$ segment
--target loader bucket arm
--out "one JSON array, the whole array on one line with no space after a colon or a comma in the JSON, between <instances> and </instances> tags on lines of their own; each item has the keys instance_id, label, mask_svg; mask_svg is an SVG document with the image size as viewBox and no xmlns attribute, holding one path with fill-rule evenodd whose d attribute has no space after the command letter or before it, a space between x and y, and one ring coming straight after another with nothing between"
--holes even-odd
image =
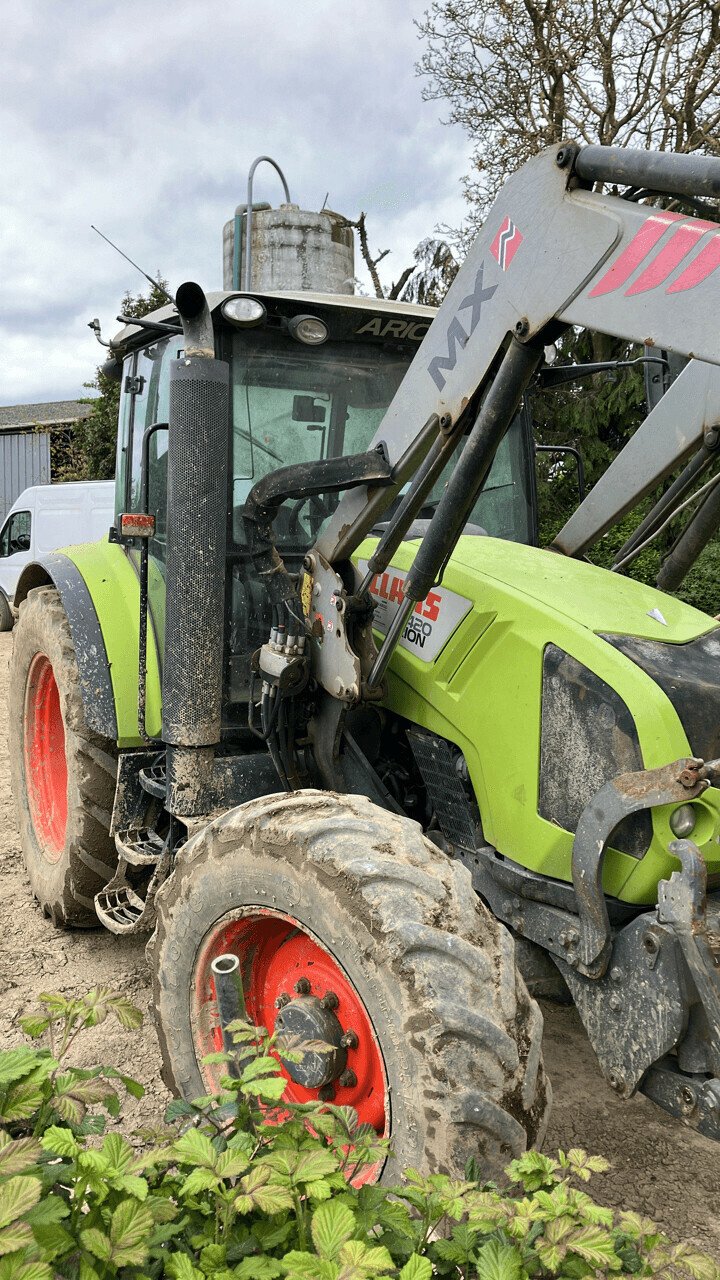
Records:
<instances>
[{"instance_id":1,"label":"loader bucket arm","mask_svg":"<svg viewBox=\"0 0 720 1280\"><path fill-rule=\"evenodd\" d=\"M365 486L345 495L319 539L316 548L331 565L349 556L423 459L413 445L432 414L447 427L476 414L481 395L497 372L509 341L539 347L563 326L576 325L694 357L686 370L636 435L614 464L613 478L587 498L569 535L564 529L559 548L574 555L687 456L707 425L720 421L720 354L714 321L720 299L720 226L714 222L657 209L589 189L594 181L642 186L664 193L715 196L720 188L720 159L609 148L564 146L551 148L529 161L504 185L378 429L373 443L383 442L395 473L396 487L374 492ZM493 460L477 458L482 471ZM433 521L442 522L442 502ZM488 437L493 452L499 440Z\"/></svg>"}]
</instances>

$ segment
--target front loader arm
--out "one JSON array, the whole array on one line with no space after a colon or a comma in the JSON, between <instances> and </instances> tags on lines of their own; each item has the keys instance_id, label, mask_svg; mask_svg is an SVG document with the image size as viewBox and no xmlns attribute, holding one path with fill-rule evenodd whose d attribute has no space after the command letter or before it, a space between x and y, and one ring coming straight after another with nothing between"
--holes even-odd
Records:
<instances>
[{"instance_id":1,"label":"front loader arm","mask_svg":"<svg viewBox=\"0 0 720 1280\"><path fill-rule=\"evenodd\" d=\"M652 175L655 190L713 196L720 187L720 159L601 148L578 149L568 146L550 149L526 163L503 187L376 433L374 443L382 441L396 473L396 488L377 494L363 487L345 495L318 541L317 549L331 565L349 556L422 459L411 447L432 414L447 425L476 410L479 395L487 385L511 336L524 345L541 342L552 326L578 325L641 343L646 342L716 365L720 359L714 320L720 300L720 227L715 223L641 205L587 189L594 176L625 183L628 173ZM679 431L673 458L672 426L666 426L664 475L684 458L709 418L717 419L717 375L690 365L687 380L704 388L704 399L689 432ZM645 458L632 458L635 492L647 492L657 474L654 439ZM673 405L639 437L644 442ZM605 528L617 514L604 507ZM620 454L618 472L625 466Z\"/></svg>"}]
</instances>

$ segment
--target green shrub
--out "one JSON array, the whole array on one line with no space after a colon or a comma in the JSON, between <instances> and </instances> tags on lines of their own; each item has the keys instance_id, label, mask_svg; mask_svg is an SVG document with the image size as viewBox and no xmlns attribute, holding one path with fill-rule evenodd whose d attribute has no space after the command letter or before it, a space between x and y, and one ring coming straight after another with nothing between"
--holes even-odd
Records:
<instances>
[{"instance_id":1,"label":"green shrub","mask_svg":"<svg viewBox=\"0 0 720 1280\"><path fill-rule=\"evenodd\" d=\"M105 1133L107 1118L118 1119L121 1088L140 1096L141 1086L110 1068L82 1070L66 1063L74 1041L84 1029L114 1015L125 1027L139 1026L140 1014L125 999L101 988L76 1001L43 995L41 1013L22 1024L32 1038L47 1037L48 1047L23 1046L0 1054L0 1280L107 1280L111 1277L186 1280L361 1280L372 1277L429 1280L433 1276L470 1280L526 1280L532 1277L649 1276L720 1280L720 1268L686 1245L673 1245L647 1219L598 1206L581 1187L607 1163L576 1148L554 1159L533 1151L507 1166L507 1186L483 1185L472 1168L463 1182L409 1170L401 1187L355 1186L388 1148L350 1109L326 1104L283 1104L283 1082L273 1050L275 1041L261 1029L233 1024L237 1056L211 1055L228 1066L221 1096L171 1103L162 1129L136 1136L136 1146L118 1132ZM299 1050L285 1043L284 1057Z\"/></svg>"}]
</instances>

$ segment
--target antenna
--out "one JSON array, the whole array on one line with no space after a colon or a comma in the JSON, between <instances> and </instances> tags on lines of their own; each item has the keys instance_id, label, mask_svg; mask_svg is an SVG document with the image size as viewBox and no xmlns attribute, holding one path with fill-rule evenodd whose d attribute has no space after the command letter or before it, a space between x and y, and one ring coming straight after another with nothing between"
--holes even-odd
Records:
<instances>
[{"instance_id":1,"label":"antenna","mask_svg":"<svg viewBox=\"0 0 720 1280\"><path fill-rule=\"evenodd\" d=\"M91 229L93 230L141 274L149 283L153 287L158 289L167 299L171 305L175 305L175 300L169 292L156 280L152 278L136 263L104 234L98 228L91 224Z\"/></svg>"}]
</instances>

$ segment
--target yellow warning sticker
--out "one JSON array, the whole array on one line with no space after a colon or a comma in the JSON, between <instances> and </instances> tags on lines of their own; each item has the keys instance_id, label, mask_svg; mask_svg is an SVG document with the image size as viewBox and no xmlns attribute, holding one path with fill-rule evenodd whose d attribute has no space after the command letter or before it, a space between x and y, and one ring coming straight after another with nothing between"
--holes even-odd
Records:
<instances>
[{"instance_id":1,"label":"yellow warning sticker","mask_svg":"<svg viewBox=\"0 0 720 1280\"><path fill-rule=\"evenodd\" d=\"M303 612L309 618L312 600L312 590L313 582L312 578L308 573L304 573L301 588L301 601Z\"/></svg>"}]
</instances>

